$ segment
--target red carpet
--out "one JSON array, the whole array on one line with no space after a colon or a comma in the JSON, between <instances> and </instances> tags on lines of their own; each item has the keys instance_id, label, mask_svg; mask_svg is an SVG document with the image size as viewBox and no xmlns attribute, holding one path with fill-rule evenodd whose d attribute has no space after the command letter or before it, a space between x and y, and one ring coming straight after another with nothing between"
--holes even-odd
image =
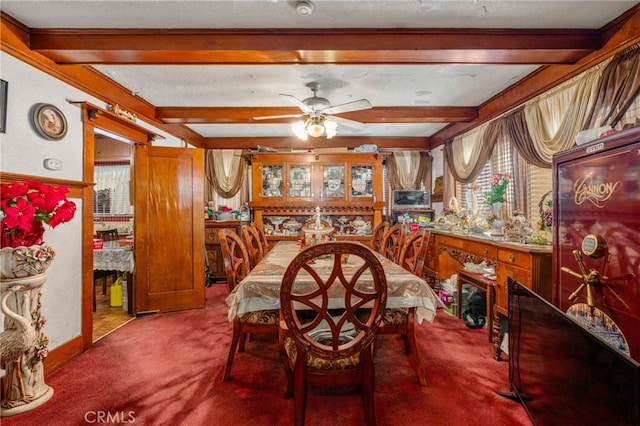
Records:
<instances>
[{"instance_id":1,"label":"red carpet","mask_svg":"<svg viewBox=\"0 0 640 426\"><path fill-rule=\"evenodd\" d=\"M278 359L276 339L260 338L247 343L246 352L236 355L232 380L224 384L220 381L231 335L231 327L226 318L226 285L215 285L207 290L207 309L138 318L101 340L91 349L48 377L46 381L56 391L51 400L30 412L1 419L1 425L61 425L104 424L172 425L292 425L293 402L283 398L284 373ZM486 331L466 328L462 321L441 310L434 324L425 323L417 327L417 336L429 385L420 387L397 337L379 336L376 355L376 408L379 425L489 425L493 426L532 425L520 404L497 396L496 390L507 390L508 364L492 360L492 346L487 342ZM307 425L359 425L364 422L358 394L347 394L327 396L312 391L308 400Z\"/></svg>"}]
</instances>

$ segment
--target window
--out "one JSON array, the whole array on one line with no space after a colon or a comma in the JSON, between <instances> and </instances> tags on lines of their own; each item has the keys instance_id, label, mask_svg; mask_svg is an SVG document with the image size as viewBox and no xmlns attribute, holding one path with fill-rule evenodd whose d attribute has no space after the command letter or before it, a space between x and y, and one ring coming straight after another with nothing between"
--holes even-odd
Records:
<instances>
[{"instance_id":1,"label":"window","mask_svg":"<svg viewBox=\"0 0 640 426\"><path fill-rule=\"evenodd\" d=\"M102 216L129 215L133 213L133 208L130 196L130 163L115 162L113 163L97 163L94 174L96 183L94 190L94 199L93 210L94 216Z\"/></svg>"},{"instance_id":2,"label":"window","mask_svg":"<svg viewBox=\"0 0 640 426\"><path fill-rule=\"evenodd\" d=\"M478 202L480 219L487 218L490 208L485 202L484 194L490 189L490 177L496 173L510 173L513 177L507 189L507 201L502 209L506 219L511 216L515 205L515 198L516 182L524 177L525 182L521 184L525 191L525 206L519 206L526 216L532 221L532 225L535 226L539 217L538 204L544 194L552 189L552 170L533 166L529 164L526 165L526 173L522 174L514 172L514 158L517 154L513 145L506 139L498 142L495 147L492 156L476 179L474 183L466 184L456 183L456 194L460 194L459 200L461 209L470 209L467 197L468 190L475 188L475 192Z\"/></svg>"}]
</instances>

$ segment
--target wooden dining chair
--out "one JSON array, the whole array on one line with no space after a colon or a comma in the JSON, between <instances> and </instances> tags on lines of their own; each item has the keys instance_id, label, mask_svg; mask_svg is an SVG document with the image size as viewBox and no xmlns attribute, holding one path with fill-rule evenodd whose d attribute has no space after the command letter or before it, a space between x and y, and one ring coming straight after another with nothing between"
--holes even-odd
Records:
<instances>
[{"instance_id":1,"label":"wooden dining chair","mask_svg":"<svg viewBox=\"0 0 640 426\"><path fill-rule=\"evenodd\" d=\"M381 249L380 253L384 256L396 263L398 263L400 252L406 240L406 226L403 224L398 223L398 224L391 226L384 235L381 244Z\"/></svg>"},{"instance_id":2,"label":"wooden dining chair","mask_svg":"<svg viewBox=\"0 0 640 426\"><path fill-rule=\"evenodd\" d=\"M406 354L416 373L418 380L421 385L426 385L426 379L415 336L416 311L416 307L387 308L383 319L384 325L381 330L381 334L389 334L400 335L403 341ZM426 230L421 230L410 234L402 248L400 255L399 264L413 274L421 278L426 260L431 233Z\"/></svg>"},{"instance_id":3,"label":"wooden dining chair","mask_svg":"<svg viewBox=\"0 0 640 426\"><path fill-rule=\"evenodd\" d=\"M95 310L95 286L98 281L102 281L102 294L106 296L107 290L107 278L111 277L114 282L118 277L118 271L112 270L107 271L97 270L93 271L94 283L94 312ZM109 229L105 230L96 230L96 237L105 241L115 241L119 240L119 235L117 229Z\"/></svg>"},{"instance_id":4,"label":"wooden dining chair","mask_svg":"<svg viewBox=\"0 0 640 426\"><path fill-rule=\"evenodd\" d=\"M371 249L377 252L381 252L382 242L384 236L389 228L389 221L383 221L374 228L370 242Z\"/></svg>"},{"instance_id":5,"label":"wooden dining chair","mask_svg":"<svg viewBox=\"0 0 640 426\"><path fill-rule=\"evenodd\" d=\"M298 254L289 265L283 277L280 294L281 304L280 339L280 352L287 376L286 397L294 397L294 411L295 425L304 425L308 385L335 387L348 385L359 386L366 425L376 425L374 401L375 377L372 344L379 329L386 304L387 292L386 276L380 262L370 249L362 245L349 242L330 242L309 247ZM329 311L328 306L330 297L334 299L338 286L342 286L344 294L344 311ZM320 277L314 266L328 255L333 266L330 278ZM345 270L344 256L363 258L364 262L355 273ZM363 322L354 313L365 304L371 304L371 315ZM366 277L368 281L366 286L358 286L359 282ZM302 286L298 280L302 275L307 279ZM307 285L310 276L313 281Z\"/></svg>"},{"instance_id":6,"label":"wooden dining chair","mask_svg":"<svg viewBox=\"0 0 640 426\"><path fill-rule=\"evenodd\" d=\"M240 317L236 316L232 323L232 339L227 360L224 369L222 381L229 380L234 357L236 352L244 352L246 338L249 333L277 335L279 314L279 310L263 310L246 313ZM218 233L222 254L227 283L231 292L249 272L250 259L247 250L241 238L233 231L229 229L220 229Z\"/></svg>"},{"instance_id":7,"label":"wooden dining chair","mask_svg":"<svg viewBox=\"0 0 640 426\"><path fill-rule=\"evenodd\" d=\"M241 226L241 233L246 247L249 255L251 270L263 259L264 254L260 237L256 229L249 226L245 224Z\"/></svg>"},{"instance_id":8,"label":"wooden dining chair","mask_svg":"<svg viewBox=\"0 0 640 426\"><path fill-rule=\"evenodd\" d=\"M254 229L258 233L262 247L263 253L265 255L269 252L271 248L265 234L263 229L255 224L255 222L251 222L250 227Z\"/></svg>"}]
</instances>

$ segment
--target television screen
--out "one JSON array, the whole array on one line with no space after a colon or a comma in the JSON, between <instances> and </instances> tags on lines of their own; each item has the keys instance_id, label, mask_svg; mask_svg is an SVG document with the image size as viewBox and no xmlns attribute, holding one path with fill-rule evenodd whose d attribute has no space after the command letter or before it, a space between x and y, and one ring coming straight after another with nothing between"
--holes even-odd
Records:
<instances>
[{"instance_id":1,"label":"television screen","mask_svg":"<svg viewBox=\"0 0 640 426\"><path fill-rule=\"evenodd\" d=\"M393 190L393 209L405 209L409 210L414 209L429 209L431 205L430 200L430 192L427 190Z\"/></svg>"},{"instance_id":2,"label":"television screen","mask_svg":"<svg viewBox=\"0 0 640 426\"><path fill-rule=\"evenodd\" d=\"M581 326L555 307L517 281L509 278L509 376L510 386L526 409L533 423L537 425L640 425L640 365L636 362Z\"/></svg>"}]
</instances>

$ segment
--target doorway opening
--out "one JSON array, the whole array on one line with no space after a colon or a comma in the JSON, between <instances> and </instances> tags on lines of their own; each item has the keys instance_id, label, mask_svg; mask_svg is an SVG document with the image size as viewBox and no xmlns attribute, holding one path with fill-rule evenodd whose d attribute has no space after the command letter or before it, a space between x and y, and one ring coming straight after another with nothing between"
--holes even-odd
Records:
<instances>
[{"instance_id":1,"label":"doorway opening","mask_svg":"<svg viewBox=\"0 0 640 426\"><path fill-rule=\"evenodd\" d=\"M134 148L133 144L99 129L95 129L94 180L95 184L93 202L93 232L96 243L94 253L94 273L93 292L94 304L92 341L96 341L133 319L132 285L134 216L132 187L131 182Z\"/></svg>"}]
</instances>

